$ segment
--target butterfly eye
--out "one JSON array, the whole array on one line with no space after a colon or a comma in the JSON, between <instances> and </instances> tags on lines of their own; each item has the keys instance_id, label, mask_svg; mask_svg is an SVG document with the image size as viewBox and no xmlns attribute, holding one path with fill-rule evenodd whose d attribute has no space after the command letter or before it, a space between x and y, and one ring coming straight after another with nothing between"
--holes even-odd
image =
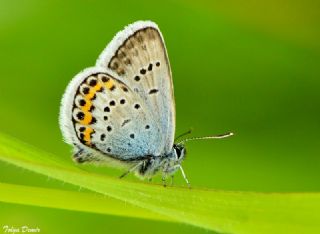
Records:
<instances>
[{"instance_id":1,"label":"butterfly eye","mask_svg":"<svg viewBox=\"0 0 320 234\"><path fill-rule=\"evenodd\" d=\"M179 160L183 155L183 150L179 150L181 149L177 150L177 156Z\"/></svg>"},{"instance_id":2,"label":"butterfly eye","mask_svg":"<svg viewBox=\"0 0 320 234\"><path fill-rule=\"evenodd\" d=\"M185 151L186 153L184 146L180 145L174 145L173 147L176 153L178 159L180 159L184 157L185 155Z\"/></svg>"}]
</instances>

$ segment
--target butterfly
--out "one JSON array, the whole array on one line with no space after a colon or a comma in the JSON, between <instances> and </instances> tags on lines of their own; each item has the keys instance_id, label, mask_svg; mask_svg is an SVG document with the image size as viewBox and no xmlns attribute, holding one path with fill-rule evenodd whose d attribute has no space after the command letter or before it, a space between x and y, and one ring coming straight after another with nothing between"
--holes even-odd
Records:
<instances>
[{"instance_id":1,"label":"butterfly","mask_svg":"<svg viewBox=\"0 0 320 234\"><path fill-rule=\"evenodd\" d=\"M76 163L95 163L123 167L128 169L121 177L133 172L139 177L151 179L158 172L162 172L163 182L168 176L173 174L180 169L185 180L189 186L188 180L181 166L186 154L184 143L189 140L198 139L222 138L233 134L230 133L221 135L198 138L189 138L174 144L175 126L175 104L171 69L163 37L157 25L150 21L137 21L118 33L99 56L95 66L83 70L73 78L67 87L62 99L60 111L60 126L64 139L68 144L73 145L74 151L73 158Z\"/></svg>"}]
</instances>

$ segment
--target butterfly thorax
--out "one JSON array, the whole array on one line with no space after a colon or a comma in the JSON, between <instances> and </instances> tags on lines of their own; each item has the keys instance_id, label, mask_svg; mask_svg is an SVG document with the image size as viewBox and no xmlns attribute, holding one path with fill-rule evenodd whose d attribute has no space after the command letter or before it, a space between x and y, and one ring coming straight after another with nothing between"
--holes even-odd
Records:
<instances>
[{"instance_id":1,"label":"butterfly thorax","mask_svg":"<svg viewBox=\"0 0 320 234\"><path fill-rule=\"evenodd\" d=\"M156 173L160 171L165 178L166 176L174 174L179 168L182 161L184 160L186 153L185 147L182 145L173 145L173 147L171 151L167 154L158 156L150 156L145 160L143 161L136 171L137 176L145 178L149 178L153 177Z\"/></svg>"}]
</instances>

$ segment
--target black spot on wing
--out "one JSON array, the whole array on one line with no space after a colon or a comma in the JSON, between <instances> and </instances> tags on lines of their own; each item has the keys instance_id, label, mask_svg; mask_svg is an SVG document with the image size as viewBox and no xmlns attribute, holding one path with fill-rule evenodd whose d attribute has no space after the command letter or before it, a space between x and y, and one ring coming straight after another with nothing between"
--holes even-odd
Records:
<instances>
[{"instance_id":1,"label":"black spot on wing","mask_svg":"<svg viewBox=\"0 0 320 234\"><path fill-rule=\"evenodd\" d=\"M107 82L111 79L108 77L104 76L101 78L102 82Z\"/></svg>"},{"instance_id":2,"label":"black spot on wing","mask_svg":"<svg viewBox=\"0 0 320 234\"><path fill-rule=\"evenodd\" d=\"M92 117L90 124L95 124L97 121L95 117Z\"/></svg>"},{"instance_id":3,"label":"black spot on wing","mask_svg":"<svg viewBox=\"0 0 320 234\"><path fill-rule=\"evenodd\" d=\"M139 104L135 104L134 107L135 109L139 109L140 107L140 105Z\"/></svg>"},{"instance_id":4,"label":"black spot on wing","mask_svg":"<svg viewBox=\"0 0 320 234\"><path fill-rule=\"evenodd\" d=\"M121 125L121 127L123 127L131 121L130 119L126 119L126 121L125 119Z\"/></svg>"},{"instance_id":5,"label":"black spot on wing","mask_svg":"<svg viewBox=\"0 0 320 234\"><path fill-rule=\"evenodd\" d=\"M117 86L113 85L110 87L110 91L114 91L116 87Z\"/></svg>"},{"instance_id":6,"label":"black spot on wing","mask_svg":"<svg viewBox=\"0 0 320 234\"><path fill-rule=\"evenodd\" d=\"M110 101L109 105L111 106L115 106L116 104L114 100L113 100L111 101Z\"/></svg>"},{"instance_id":7,"label":"black spot on wing","mask_svg":"<svg viewBox=\"0 0 320 234\"><path fill-rule=\"evenodd\" d=\"M146 75L146 69L141 69L140 72L140 74L144 75L145 73Z\"/></svg>"},{"instance_id":8,"label":"black spot on wing","mask_svg":"<svg viewBox=\"0 0 320 234\"><path fill-rule=\"evenodd\" d=\"M103 141L105 140L106 135L105 134L101 134L100 136L100 140Z\"/></svg>"},{"instance_id":9,"label":"black spot on wing","mask_svg":"<svg viewBox=\"0 0 320 234\"><path fill-rule=\"evenodd\" d=\"M89 85L92 87L96 86L97 82L97 80L93 79L92 78L89 82Z\"/></svg>"},{"instance_id":10,"label":"black spot on wing","mask_svg":"<svg viewBox=\"0 0 320 234\"><path fill-rule=\"evenodd\" d=\"M83 94L88 94L90 90L89 87L84 87L82 90Z\"/></svg>"},{"instance_id":11,"label":"black spot on wing","mask_svg":"<svg viewBox=\"0 0 320 234\"><path fill-rule=\"evenodd\" d=\"M149 94L154 94L158 92L160 90L156 89L151 89L149 92Z\"/></svg>"},{"instance_id":12,"label":"black spot on wing","mask_svg":"<svg viewBox=\"0 0 320 234\"><path fill-rule=\"evenodd\" d=\"M84 99L80 99L79 102L80 107L81 106L85 106L86 105L86 101Z\"/></svg>"},{"instance_id":13,"label":"black spot on wing","mask_svg":"<svg viewBox=\"0 0 320 234\"><path fill-rule=\"evenodd\" d=\"M85 115L84 114L83 112L78 112L76 115L79 120L83 120Z\"/></svg>"},{"instance_id":14,"label":"black spot on wing","mask_svg":"<svg viewBox=\"0 0 320 234\"><path fill-rule=\"evenodd\" d=\"M135 76L134 79L136 81L140 81L140 77L139 76Z\"/></svg>"}]
</instances>

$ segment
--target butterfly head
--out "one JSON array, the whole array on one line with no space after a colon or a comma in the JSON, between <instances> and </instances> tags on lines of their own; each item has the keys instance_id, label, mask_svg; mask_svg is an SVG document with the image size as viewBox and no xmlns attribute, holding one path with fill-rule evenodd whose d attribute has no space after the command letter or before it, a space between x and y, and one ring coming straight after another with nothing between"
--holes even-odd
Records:
<instances>
[{"instance_id":1,"label":"butterfly head","mask_svg":"<svg viewBox=\"0 0 320 234\"><path fill-rule=\"evenodd\" d=\"M175 157L175 164L180 164L184 159L186 155L186 149L184 145L182 144L174 144L173 147L173 149Z\"/></svg>"},{"instance_id":2,"label":"butterfly head","mask_svg":"<svg viewBox=\"0 0 320 234\"><path fill-rule=\"evenodd\" d=\"M182 161L185 159L186 154L186 150L184 145L182 144L174 144L172 149L171 152L161 157L156 157L159 161L159 162L158 166L162 168L162 172L167 175L173 175L181 166Z\"/></svg>"}]
</instances>

